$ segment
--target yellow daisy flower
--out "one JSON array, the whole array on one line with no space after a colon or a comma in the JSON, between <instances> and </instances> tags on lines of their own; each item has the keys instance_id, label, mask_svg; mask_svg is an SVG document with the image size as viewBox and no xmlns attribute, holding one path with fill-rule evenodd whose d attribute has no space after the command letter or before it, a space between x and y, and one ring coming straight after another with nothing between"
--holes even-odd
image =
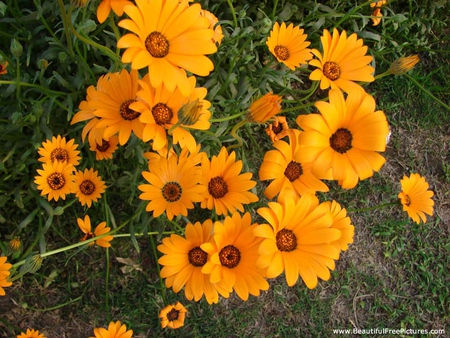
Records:
<instances>
[{"instance_id":1,"label":"yellow daisy flower","mask_svg":"<svg viewBox=\"0 0 450 338\"><path fill-rule=\"evenodd\" d=\"M98 176L98 172L91 168L92 169L85 169L83 173L83 171L78 171L75 175L75 181L76 187L74 191L82 206L86 205L89 207L101 197L101 194L105 192L105 182L100 179L102 178Z\"/></svg>"},{"instance_id":2,"label":"yellow daisy flower","mask_svg":"<svg viewBox=\"0 0 450 338\"><path fill-rule=\"evenodd\" d=\"M187 217L188 209L194 209L194 203L202 200L206 188L200 184L201 180L201 168L195 165L191 159L187 158L180 158L176 155L171 155L167 158L161 157L157 160L152 160L153 164L148 171L142 172L143 177L147 180L149 184L142 184L137 187L143 193L138 197L141 199L151 201L147 204L146 211L153 211L153 217L157 217L165 212L168 219L172 220L174 216L182 215Z\"/></svg>"},{"instance_id":3,"label":"yellow daisy flower","mask_svg":"<svg viewBox=\"0 0 450 338\"><path fill-rule=\"evenodd\" d=\"M251 180L252 173L241 173L243 164L242 161L236 161L236 154L234 151L229 154L226 148L222 147L218 155L212 157L211 161L205 156L202 161L202 179L203 185L207 187L205 197L201 203L202 208L214 209L218 215L226 215L229 213L233 213L237 210L244 212L243 204L253 203L258 201L258 197L250 191L257 183Z\"/></svg>"},{"instance_id":4,"label":"yellow daisy flower","mask_svg":"<svg viewBox=\"0 0 450 338\"><path fill-rule=\"evenodd\" d=\"M223 33L222 28L219 23L218 25L219 20L218 19L214 14L207 10L202 9L200 13L201 13L202 16L207 18L208 19L210 23L209 28L213 29L214 31L214 36L212 37L212 41L219 46L220 46L222 40L224 36Z\"/></svg>"},{"instance_id":5,"label":"yellow daisy flower","mask_svg":"<svg viewBox=\"0 0 450 338\"><path fill-rule=\"evenodd\" d=\"M403 211L405 211L412 220L418 224L421 222L426 222L426 218L425 214L432 216L433 212L434 201L431 199L434 195L433 191L428 190L429 186L424 177L417 173L412 173L409 177L405 176L400 181L402 189L398 196L403 207Z\"/></svg>"},{"instance_id":6,"label":"yellow daisy flower","mask_svg":"<svg viewBox=\"0 0 450 338\"><path fill-rule=\"evenodd\" d=\"M118 138L115 134L106 140L104 139L101 140L101 143L97 143L97 141L93 140L93 142L89 142L90 146L90 150L96 152L96 160L100 160L111 159L113 158L113 154L118 148Z\"/></svg>"},{"instance_id":7,"label":"yellow daisy flower","mask_svg":"<svg viewBox=\"0 0 450 338\"><path fill-rule=\"evenodd\" d=\"M307 64L307 61L312 58L311 50L307 48L310 44L310 42L306 40L308 35L304 34L304 30L299 28L298 26L294 27L292 23L288 26L284 22L280 25L276 22L266 42L266 44L272 54L276 57L278 61L283 63L292 70L302 65Z\"/></svg>"},{"instance_id":8,"label":"yellow daisy flower","mask_svg":"<svg viewBox=\"0 0 450 338\"><path fill-rule=\"evenodd\" d=\"M74 139L70 139L67 143L66 139L58 135L57 137L53 136L51 140L47 140L42 143L42 147L38 149L38 153L42 156L37 159L41 162L47 163L60 162L64 164L69 164L74 166L78 165L81 157L77 155L81 152L75 149L79 146L74 143Z\"/></svg>"},{"instance_id":9,"label":"yellow daisy flower","mask_svg":"<svg viewBox=\"0 0 450 338\"><path fill-rule=\"evenodd\" d=\"M89 94L93 95L87 98L89 107L92 111L93 115L100 119L95 125L94 128L104 128L103 139L107 139L114 135L118 134L119 141L120 145L124 145L128 140L132 131L137 137L142 139L142 132L145 126L140 122L139 117L144 110L148 108L144 102L137 100L138 82L138 73L135 69L129 73L125 69L118 73L110 73L98 79L96 91Z\"/></svg>"},{"instance_id":10,"label":"yellow daisy flower","mask_svg":"<svg viewBox=\"0 0 450 338\"><path fill-rule=\"evenodd\" d=\"M121 323L120 321L115 321L117 322L110 322L108 326L108 329L100 328L94 328L94 333L95 337L89 337L92 338L131 338L133 334L133 330L127 330L127 329L126 325Z\"/></svg>"},{"instance_id":11,"label":"yellow daisy flower","mask_svg":"<svg viewBox=\"0 0 450 338\"><path fill-rule=\"evenodd\" d=\"M197 146L195 139L188 130L190 129L205 130L209 129L211 113L209 110L211 103L204 99L207 94L207 89L202 87L196 88L196 80L194 76L188 77L189 89L186 96L177 88L171 92L164 84L156 88L152 86L149 76L147 74L140 83L142 89L137 94L140 99L147 103L149 109L143 111L139 121L144 124L143 135L144 143L151 139L153 149L158 151L167 146L168 143L167 136L168 131L172 136L172 143L179 144L181 148L187 147L192 153ZM179 119L179 112L190 102L196 102L196 118L187 125L182 123Z\"/></svg>"},{"instance_id":12,"label":"yellow daisy flower","mask_svg":"<svg viewBox=\"0 0 450 338\"><path fill-rule=\"evenodd\" d=\"M177 86L184 95L188 94L190 86L187 80L186 71L201 76L208 76L214 67L213 62L204 55L216 53L217 47L213 41L214 31L210 28L210 21L205 17L201 15L201 6L197 3L189 5L187 1L179 2L175 0L156 1L136 0L136 6L128 6L123 10L131 18L120 21L118 25L132 32L121 37L117 44L118 48L127 48L122 57L122 62L131 64L131 69L141 69L147 66L152 86L156 88L164 84L169 91L174 91Z\"/></svg>"},{"instance_id":13,"label":"yellow daisy flower","mask_svg":"<svg viewBox=\"0 0 450 338\"><path fill-rule=\"evenodd\" d=\"M277 114L281 112L281 100L282 98L278 95L269 92L255 101L251 104L247 116L247 120L253 122L264 123Z\"/></svg>"},{"instance_id":14,"label":"yellow daisy flower","mask_svg":"<svg viewBox=\"0 0 450 338\"><path fill-rule=\"evenodd\" d=\"M102 222L98 224L93 233L91 227L91 221L89 215L85 215L84 220L80 218L77 219L77 223L82 232L85 234L81 240L84 241L94 237L100 236L105 234L111 231L111 228L106 226L106 222ZM89 246L96 244L101 247L107 248L111 246L110 242L112 241L114 237L110 235L108 235L89 243Z\"/></svg>"},{"instance_id":15,"label":"yellow daisy flower","mask_svg":"<svg viewBox=\"0 0 450 338\"><path fill-rule=\"evenodd\" d=\"M185 325L184 323L187 311L185 307L179 302L175 304L169 305L160 311L159 317L161 321L161 327L163 328L168 327L172 329L177 329Z\"/></svg>"},{"instance_id":16,"label":"yellow daisy flower","mask_svg":"<svg viewBox=\"0 0 450 338\"><path fill-rule=\"evenodd\" d=\"M6 264L7 258L8 257L4 256L0 258L0 296L5 296L5 292L4 287L8 287L12 285L12 282L8 280L10 273L9 269L10 270L13 264L7 263Z\"/></svg>"},{"instance_id":17,"label":"yellow daisy flower","mask_svg":"<svg viewBox=\"0 0 450 338\"><path fill-rule=\"evenodd\" d=\"M298 124L304 131L300 135L299 141L303 146L299 160L312 163L311 171L319 178L327 178L337 180L343 188L348 189L355 187L359 179L362 180L372 176L374 171L379 171L386 159L377 152L385 152L389 129L385 114L381 111L375 111L375 101L373 97L361 90L349 93L346 101L341 90L329 90L329 102L320 101L315 104L321 114L299 115L296 120Z\"/></svg>"},{"instance_id":18,"label":"yellow daisy flower","mask_svg":"<svg viewBox=\"0 0 450 338\"><path fill-rule=\"evenodd\" d=\"M184 238L176 234L163 238L162 244L158 246L158 250L164 254L157 262L164 266L160 272L161 278L165 278L165 284L168 288L172 287L173 291L177 293L185 286L185 295L188 300L192 300L199 301L204 295L209 304L218 303L218 294L216 290L209 280L209 276L201 272L202 268L206 263L208 259L208 254L199 247L211 240L213 222L209 219L202 223L198 222L194 224L187 224Z\"/></svg>"},{"instance_id":19,"label":"yellow daisy flower","mask_svg":"<svg viewBox=\"0 0 450 338\"><path fill-rule=\"evenodd\" d=\"M327 192L328 188L324 183L311 172L311 168L312 164L307 162L301 161L300 158L303 148L299 142L299 138L301 133L297 130L292 130L288 133L289 139L289 143L282 140L276 141L273 145L276 150L269 150L265 155L259 171L259 177L261 181L273 180L265 190L264 194L270 200L279 193L283 195L286 188L292 188L299 195L311 194L315 195L316 191Z\"/></svg>"},{"instance_id":20,"label":"yellow daisy flower","mask_svg":"<svg viewBox=\"0 0 450 338\"><path fill-rule=\"evenodd\" d=\"M275 116L274 119L275 119L273 123L268 126L265 130L267 135L268 135L272 142L273 144L276 140L277 141L282 139L288 135L289 127L286 118L283 116Z\"/></svg>"},{"instance_id":21,"label":"yellow daisy flower","mask_svg":"<svg viewBox=\"0 0 450 338\"><path fill-rule=\"evenodd\" d=\"M331 87L331 89L340 89L348 93L353 91L363 89L354 81L369 82L374 82L374 68L369 65L373 59L371 55L366 55L368 47L363 45L363 40L357 38L356 32L348 37L346 31L340 33L334 28L332 37L328 30L324 30L323 35L321 38L323 53L321 53L317 50L313 48L312 53L318 58L309 61L309 64L318 68L311 73L309 78L314 81L320 81L320 89L324 90Z\"/></svg>"},{"instance_id":22,"label":"yellow daisy flower","mask_svg":"<svg viewBox=\"0 0 450 338\"><path fill-rule=\"evenodd\" d=\"M303 196L299 200L285 199L283 204L276 202L268 202L268 208L260 208L256 211L269 223L257 225L254 229L254 234L264 240L259 247L259 257L256 264L260 268L267 269L266 274L267 278L275 278L284 272L287 283L290 286L296 285L299 275L309 289L316 288L318 281L318 277L324 280L330 279L330 271L335 269L335 260L339 258L339 249L333 243L339 240L341 236L341 231L332 227L333 219L328 206L323 204L319 205L317 197L312 196Z\"/></svg>"},{"instance_id":23,"label":"yellow daisy flower","mask_svg":"<svg viewBox=\"0 0 450 338\"><path fill-rule=\"evenodd\" d=\"M97 18L100 23L102 23L106 20L110 13L111 9L112 9L117 16L122 16L124 11L124 7L128 5L133 5L133 1L123 0L102 0L98 6L97 11Z\"/></svg>"},{"instance_id":24,"label":"yellow daisy flower","mask_svg":"<svg viewBox=\"0 0 450 338\"><path fill-rule=\"evenodd\" d=\"M22 332L21 334L17 335L17 337L15 338L48 338L42 333L41 333L37 330L31 329L27 329L26 332Z\"/></svg>"},{"instance_id":25,"label":"yellow daisy flower","mask_svg":"<svg viewBox=\"0 0 450 338\"><path fill-rule=\"evenodd\" d=\"M210 275L210 282L214 284L217 290L223 297L228 298L230 292L235 291L239 297L245 301L248 300L249 294L256 296L260 296L260 290L269 290L269 285L265 278L265 270L255 266L259 256L258 249L261 243L261 239L253 235L253 230L259 225L255 224L251 224L251 218L250 213L246 212L242 217L239 213L234 213L231 217L227 216L223 222L215 222L214 226L213 241L199 246L202 250L208 253L210 260L202 267L202 272Z\"/></svg>"},{"instance_id":26,"label":"yellow daisy flower","mask_svg":"<svg viewBox=\"0 0 450 338\"><path fill-rule=\"evenodd\" d=\"M37 185L37 189L41 191L41 195L48 195L47 197L49 201L53 199L57 202L59 198L65 200L66 195L72 193L75 189L74 177L73 173L74 169L73 165L68 165L64 163L55 161L55 162L43 163L43 169L37 169L39 176L36 176L34 181Z\"/></svg>"}]
</instances>

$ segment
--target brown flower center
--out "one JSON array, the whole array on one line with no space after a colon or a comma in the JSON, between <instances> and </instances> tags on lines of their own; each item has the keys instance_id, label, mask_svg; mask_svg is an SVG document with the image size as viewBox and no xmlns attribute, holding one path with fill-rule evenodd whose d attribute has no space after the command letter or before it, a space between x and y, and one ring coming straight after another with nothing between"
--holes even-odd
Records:
<instances>
[{"instance_id":1,"label":"brown flower center","mask_svg":"<svg viewBox=\"0 0 450 338\"><path fill-rule=\"evenodd\" d=\"M293 161L291 161L287 166L284 172L285 177L289 179L290 182L292 182L299 178L303 173L302 167L300 163Z\"/></svg>"},{"instance_id":2,"label":"brown flower center","mask_svg":"<svg viewBox=\"0 0 450 338\"><path fill-rule=\"evenodd\" d=\"M92 181L88 180L84 180L79 186L80 191L85 195L91 195L95 190L95 185Z\"/></svg>"},{"instance_id":3,"label":"brown flower center","mask_svg":"<svg viewBox=\"0 0 450 338\"><path fill-rule=\"evenodd\" d=\"M160 125L164 125L170 123L172 119L173 115L173 112L171 108L169 108L166 104L162 103L157 103L152 109L151 111L154 118L156 124Z\"/></svg>"},{"instance_id":4,"label":"brown flower center","mask_svg":"<svg viewBox=\"0 0 450 338\"><path fill-rule=\"evenodd\" d=\"M175 321L177 320L179 315L179 311L174 308L170 310L167 314L167 319L170 321Z\"/></svg>"},{"instance_id":5,"label":"brown flower center","mask_svg":"<svg viewBox=\"0 0 450 338\"><path fill-rule=\"evenodd\" d=\"M163 186L162 190L162 194L165 200L169 202L174 202L178 201L181 197L182 193L182 189L178 182L168 182Z\"/></svg>"},{"instance_id":6,"label":"brown flower center","mask_svg":"<svg viewBox=\"0 0 450 338\"><path fill-rule=\"evenodd\" d=\"M51 189L56 190L58 190L64 187L65 183L65 181L64 176L60 173L51 173L47 178L47 182Z\"/></svg>"},{"instance_id":7,"label":"brown flower center","mask_svg":"<svg viewBox=\"0 0 450 338\"><path fill-rule=\"evenodd\" d=\"M51 152L50 156L51 162L56 162L54 161L61 162L68 162L69 158L69 155L67 151L61 148L56 148Z\"/></svg>"},{"instance_id":8,"label":"brown flower center","mask_svg":"<svg viewBox=\"0 0 450 338\"><path fill-rule=\"evenodd\" d=\"M137 101L135 100L127 100L122 103L120 107L120 114L124 120L131 121L137 118L142 114L129 108L129 105Z\"/></svg>"},{"instance_id":9,"label":"brown flower center","mask_svg":"<svg viewBox=\"0 0 450 338\"><path fill-rule=\"evenodd\" d=\"M159 32L155 31L148 35L145 41L145 47L152 57L157 58L162 58L166 56L169 52L169 42L165 36Z\"/></svg>"},{"instance_id":10,"label":"brown flower center","mask_svg":"<svg viewBox=\"0 0 450 338\"><path fill-rule=\"evenodd\" d=\"M196 267L201 267L205 265L207 261L207 253L204 251L199 247L194 247L196 248L191 249L188 254L188 259L191 264Z\"/></svg>"},{"instance_id":11,"label":"brown flower center","mask_svg":"<svg viewBox=\"0 0 450 338\"><path fill-rule=\"evenodd\" d=\"M236 267L239 263L241 258L240 253L240 252L237 248L232 245L229 245L225 247L219 252L219 259L221 263L221 265L226 267L228 268L232 268Z\"/></svg>"},{"instance_id":12,"label":"brown flower center","mask_svg":"<svg viewBox=\"0 0 450 338\"><path fill-rule=\"evenodd\" d=\"M274 134L278 135L279 133L283 131L283 125L282 127L281 123L276 124L278 125L273 124L272 126L272 130Z\"/></svg>"},{"instance_id":13,"label":"brown flower center","mask_svg":"<svg viewBox=\"0 0 450 338\"><path fill-rule=\"evenodd\" d=\"M344 128L340 128L331 136L329 140L331 148L337 152L343 154L345 153L352 148L352 139L353 139L352 135L350 131Z\"/></svg>"},{"instance_id":14,"label":"brown flower center","mask_svg":"<svg viewBox=\"0 0 450 338\"><path fill-rule=\"evenodd\" d=\"M276 243L277 247L280 251L284 251L289 252L295 250L297 246L297 240L295 235L291 230L285 229L281 229L276 235Z\"/></svg>"},{"instance_id":15,"label":"brown flower center","mask_svg":"<svg viewBox=\"0 0 450 338\"><path fill-rule=\"evenodd\" d=\"M108 150L109 146L110 146L109 142L103 139L102 138L102 143L101 145L97 144L96 149L100 151L101 152L106 152L104 151Z\"/></svg>"},{"instance_id":16,"label":"brown flower center","mask_svg":"<svg viewBox=\"0 0 450 338\"><path fill-rule=\"evenodd\" d=\"M284 61L288 59L289 59L290 55L288 48L282 45L276 45L274 49L274 53L278 59Z\"/></svg>"},{"instance_id":17,"label":"brown flower center","mask_svg":"<svg viewBox=\"0 0 450 338\"><path fill-rule=\"evenodd\" d=\"M228 187L226 182L220 177L213 177L208 184L208 190L209 194L216 198L216 199L221 198L226 195L228 191Z\"/></svg>"},{"instance_id":18,"label":"brown flower center","mask_svg":"<svg viewBox=\"0 0 450 338\"><path fill-rule=\"evenodd\" d=\"M323 74L329 79L333 81L337 80L340 76L341 72L339 65L337 63L329 61L327 61L323 66Z\"/></svg>"},{"instance_id":19,"label":"brown flower center","mask_svg":"<svg viewBox=\"0 0 450 338\"><path fill-rule=\"evenodd\" d=\"M94 237L95 237L93 233L91 232L90 232L86 234L81 238L81 241L85 241Z\"/></svg>"},{"instance_id":20,"label":"brown flower center","mask_svg":"<svg viewBox=\"0 0 450 338\"><path fill-rule=\"evenodd\" d=\"M405 202L404 204L407 206L410 206L411 202L411 200L409 196L410 195L404 194L404 198Z\"/></svg>"}]
</instances>

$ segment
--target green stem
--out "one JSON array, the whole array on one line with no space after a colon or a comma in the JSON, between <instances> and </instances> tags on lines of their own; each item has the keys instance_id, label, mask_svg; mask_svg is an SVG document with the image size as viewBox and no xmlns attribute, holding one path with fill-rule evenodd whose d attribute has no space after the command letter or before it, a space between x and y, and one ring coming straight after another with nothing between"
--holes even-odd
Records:
<instances>
[{"instance_id":1,"label":"green stem","mask_svg":"<svg viewBox=\"0 0 450 338\"><path fill-rule=\"evenodd\" d=\"M221 118L214 119L210 119L210 123L221 122L228 121L239 117L245 114L246 114L245 110L244 112L240 112L236 114L228 116Z\"/></svg>"},{"instance_id":2,"label":"green stem","mask_svg":"<svg viewBox=\"0 0 450 338\"><path fill-rule=\"evenodd\" d=\"M442 106L449 111L450 111L450 107L438 98L435 96L427 89L423 86L413 77L408 74L404 74L407 78L413 82L416 86L428 95L434 100Z\"/></svg>"},{"instance_id":3,"label":"green stem","mask_svg":"<svg viewBox=\"0 0 450 338\"><path fill-rule=\"evenodd\" d=\"M237 29L238 25L238 24L235 10L231 0L227 0L227 2L230 8L233 18L234 25Z\"/></svg>"},{"instance_id":4,"label":"green stem","mask_svg":"<svg viewBox=\"0 0 450 338\"><path fill-rule=\"evenodd\" d=\"M16 96L17 101L20 102L20 89L21 85L20 76L20 62L19 57L16 57L16 76L16 80L15 84L17 85Z\"/></svg>"},{"instance_id":5,"label":"green stem","mask_svg":"<svg viewBox=\"0 0 450 338\"><path fill-rule=\"evenodd\" d=\"M110 265L109 248L106 248L106 267L105 286L105 303L106 317L107 321L105 322L110 322L109 300L109 279L110 269Z\"/></svg>"},{"instance_id":6,"label":"green stem","mask_svg":"<svg viewBox=\"0 0 450 338\"><path fill-rule=\"evenodd\" d=\"M38 89L46 93L47 94L58 95L62 95L66 96L70 94L70 93L58 91L51 90L42 86L30 83L24 82L10 81L4 80L0 80L0 85L5 84L11 84L19 86L29 87Z\"/></svg>"},{"instance_id":7,"label":"green stem","mask_svg":"<svg viewBox=\"0 0 450 338\"><path fill-rule=\"evenodd\" d=\"M67 44L70 55L72 56L74 55L71 36L70 34L71 16L65 10L65 6L62 0L57 0L60 9L61 15L61 17L63 21L64 30ZM70 7L70 13L71 11L72 6Z\"/></svg>"},{"instance_id":8,"label":"green stem","mask_svg":"<svg viewBox=\"0 0 450 338\"><path fill-rule=\"evenodd\" d=\"M311 102L306 104L296 106L289 108L283 109L280 113L280 114L284 114L285 113L294 111L303 109L309 107L314 106L315 102Z\"/></svg>"},{"instance_id":9,"label":"green stem","mask_svg":"<svg viewBox=\"0 0 450 338\"><path fill-rule=\"evenodd\" d=\"M365 208L353 209L347 209L348 214L349 213L354 212L361 212L370 211L383 208L389 206L397 205L400 203L397 201L395 202L391 202L382 204L375 206Z\"/></svg>"},{"instance_id":10,"label":"green stem","mask_svg":"<svg viewBox=\"0 0 450 338\"><path fill-rule=\"evenodd\" d=\"M241 147L243 143L243 141L241 137L237 135L237 130L241 127L248 123L250 121L244 120L241 121L235 125L231 131L231 135L234 137L237 142L237 144L231 145L226 149L229 151L232 149Z\"/></svg>"},{"instance_id":11,"label":"green stem","mask_svg":"<svg viewBox=\"0 0 450 338\"><path fill-rule=\"evenodd\" d=\"M274 20L275 16L278 3L278 0L274 0L274 5L271 16L271 19Z\"/></svg>"}]
</instances>

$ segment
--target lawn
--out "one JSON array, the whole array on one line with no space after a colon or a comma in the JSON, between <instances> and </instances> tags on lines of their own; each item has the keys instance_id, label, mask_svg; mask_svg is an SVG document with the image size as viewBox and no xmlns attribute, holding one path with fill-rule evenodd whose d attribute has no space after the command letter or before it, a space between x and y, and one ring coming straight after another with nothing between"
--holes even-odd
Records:
<instances>
[{"instance_id":1,"label":"lawn","mask_svg":"<svg viewBox=\"0 0 450 338\"><path fill-rule=\"evenodd\" d=\"M187 86L179 72L160 74L168 69L149 66L128 45L136 40L124 38L133 31L131 5L122 16L114 10L102 18L96 8L110 1L90 1L0 0L0 257L6 256L12 266L7 281L0 265L0 323L0 337L16 337L29 328L51 338L94 337L94 328L104 328L118 320L133 332L133 337L285 337L384 336L421 337L428 333L437 338L450 335L450 103L449 18L450 3L446 1L389 1L379 7L383 19L375 26L371 1L279 1L207 0L178 4L173 0L164 0L167 4L197 10L198 3L217 17L219 23L208 28L207 39L201 34L180 49L197 57L182 63L191 77ZM223 291L229 280L224 277L213 286L219 293L217 305L203 297L199 301L187 300L184 289L177 293L164 285L161 245L175 234L185 237L188 223L212 221L217 243L224 222L228 227L248 213L254 227L271 222L266 218L269 206L296 206L311 218L325 208L327 201L336 201L345 211L355 229L346 251L343 234L331 220L330 210L321 219L324 230L317 246L315 272L319 283L296 271L297 281L289 284L290 273L281 273L271 279L259 264L265 251L252 244L254 261L245 260L246 268L229 268L241 280L250 272L262 279L246 300L235 281L231 292ZM320 177L329 191L316 191L317 202L292 188L268 197L271 180L261 177L260 167L277 168L265 164L270 150L279 163L286 153L274 155L275 145L286 147L304 140L299 159L311 152L306 121L337 105L341 94L343 99L363 97L376 102L377 116L385 116L390 132L384 151L376 151L386 162L352 185L348 176ZM90 205L83 204L73 189L61 192L57 200L44 193L36 177L43 176L43 143L59 135L76 143L80 158L71 150L78 173L93 167L106 187ZM349 37L354 33L367 48L368 61L356 73L376 77L370 81L356 80L331 92L309 76L317 69L318 56L324 49L324 30L334 30ZM211 172L226 168L216 157L227 148L254 183L233 184L241 191L241 211L208 207L204 196L213 195ZM291 68L276 57L267 40L273 33L275 22L301 28L315 53ZM402 189L400 181L416 172L425 179L433 193L433 214L416 223L403 209L398 196ZM186 212L177 207L150 207L152 181L165 179L171 188L161 198L169 199L178 188L189 195L193 202ZM279 116L285 116L290 129L304 130L273 143L265 131L275 118L251 115L258 99ZM179 301L188 310L183 326L177 329L161 328L160 310ZM119 101L118 119L108 115L99 92L110 86L109 81L120 87L109 97ZM400 74L386 74L395 60L417 54L419 62ZM170 159L177 158L185 167L180 179L159 175ZM95 228L102 221L111 229L111 247L102 247ZM99 138L118 145L111 158L99 159ZM159 40L152 59L161 60L176 42ZM175 91L173 112L150 104ZM183 24L198 28L206 22L203 17L189 21L186 15L182 24L165 27L169 31L182 30ZM89 214L93 231L80 229L79 224ZM339 237L338 256L327 256L337 242ZM202 246L202 252L217 250L213 244ZM299 166L284 171L285 181ZM376 127L382 140L386 139L383 127ZM142 45L151 53L149 38ZM167 142L175 155L160 145ZM96 117L103 123L92 127ZM136 82L134 92L126 86ZM178 198L168 204L178 206ZM281 107L274 103L278 94ZM263 241L251 234L252 241ZM319 202L323 208L309 206ZM296 223L294 215L287 224ZM124 98L129 91L133 99Z\"/></svg>"}]
</instances>

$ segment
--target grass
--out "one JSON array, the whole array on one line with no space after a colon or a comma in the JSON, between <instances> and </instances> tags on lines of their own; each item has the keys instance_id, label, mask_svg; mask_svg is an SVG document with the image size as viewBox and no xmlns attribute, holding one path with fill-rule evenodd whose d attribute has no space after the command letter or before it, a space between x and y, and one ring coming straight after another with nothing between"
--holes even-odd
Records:
<instances>
[{"instance_id":1,"label":"grass","mask_svg":"<svg viewBox=\"0 0 450 338\"><path fill-rule=\"evenodd\" d=\"M372 328L445 329L444 338L450 331L450 207L448 202L450 187L450 113L418 87L410 76L448 106L450 63L448 59L448 4L431 1L419 5L409 0L389 3L384 24L376 29L359 14L343 22L342 27L350 30L355 27L379 35L380 41L368 38L367 42L376 57L378 69L384 70L396 56L419 52L422 61L406 76L387 77L368 85L367 90L377 99L377 107L386 112L392 133L386 154L387 163L373 178L361 182L355 189L346 192L332 184L332 193L321 198L334 198L347 208L356 230L354 242L338 261L329 281L320 283L316 289L308 290L302 282L288 288L283 275L270 281L270 290L244 302L234 295L212 306L204 302L187 302L183 295L164 288L159 279L154 249L162 236L136 236L134 244L129 237L116 238L108 252L92 248L68 251L45 259L41 268L16 280L0 300L0 336L12 337L29 327L38 329L49 337L89 337L94 327L105 327L109 321L119 319L134 331L134 337L332 337L334 329ZM42 71L35 65L23 72L26 81L36 76L38 82L60 91L73 90L69 96L49 98L33 89L22 87L20 101L16 100L17 86L2 84L0 115L0 168L3 176L0 185L0 247L3 251L12 235L17 234L29 245L57 208L66 202L43 204L31 182L37 168L36 151L43 139L55 133L80 134L82 127L66 127L79 101L84 99L86 85L96 83L89 73L100 74L102 69L101 54L91 48L81 51L94 66L89 70L82 63L73 62L69 73L60 61L64 56L56 43L41 51L38 44L48 32L41 25L34 42L26 44L33 22L24 10L26 2L8 2L9 14L26 20L13 25L19 28L14 36L25 46L23 65L28 55L32 60L47 59L53 68ZM118 151L113 163L96 162L91 154L84 157L88 165L94 165L108 177L107 184L112 187L102 202L92 208L93 213L107 215L111 223L118 225L126 221L141 207L135 187L141 181L140 170L147 164L141 154L148 149L135 139ZM251 78L239 79L239 75L254 70L255 64L264 64L264 58L256 60L231 48L213 56L225 66L206 85L220 97L215 112L235 112L252 98L252 93L268 84L281 88L280 69L269 69L266 83L254 83ZM410 172L419 172L426 178L435 194L435 215L425 224L416 225L410 221L397 205L365 211L354 211L395 201L400 188L399 179ZM37 252L44 247L49 251L79 241L80 235L74 221L85 212L79 205L75 204L59 215L52 216L51 230L31 250ZM325 18L321 27L305 22L318 36L324 27L330 27L352 8L353 4L335 0L326 5L309 2L296 12L290 3L279 1L278 10L288 20L306 19L311 11ZM256 6L236 0L235 7L242 27L254 21L252 33L260 39L252 52L259 57L263 49L264 17ZM185 327L178 330L160 329L158 313L163 306L176 301L184 302L189 312ZM261 156L270 146L259 127L250 127L242 135L253 135L254 141L248 139L248 150L260 146L261 152L242 152L246 157L249 171L259 167ZM236 37L234 48L242 48L251 42L245 40L246 33L232 28L230 12L225 1L214 3L205 0L205 4L230 20L222 25ZM169 230L164 221L152 221L144 211L130 223L136 233ZM203 135L204 142L214 148L214 142L226 144L231 125L224 124L214 135ZM1 55L6 56L12 35L5 17L0 20ZM35 2L51 13L51 24L60 20L48 2ZM72 77L68 83L49 75L49 70ZM112 45L116 42L110 33L103 43ZM264 9L272 9L275 2L264 0ZM241 67L227 68L231 60ZM92 33L99 35L102 25ZM198 217L210 217L200 211ZM258 193L264 188L258 184Z\"/></svg>"}]
</instances>

